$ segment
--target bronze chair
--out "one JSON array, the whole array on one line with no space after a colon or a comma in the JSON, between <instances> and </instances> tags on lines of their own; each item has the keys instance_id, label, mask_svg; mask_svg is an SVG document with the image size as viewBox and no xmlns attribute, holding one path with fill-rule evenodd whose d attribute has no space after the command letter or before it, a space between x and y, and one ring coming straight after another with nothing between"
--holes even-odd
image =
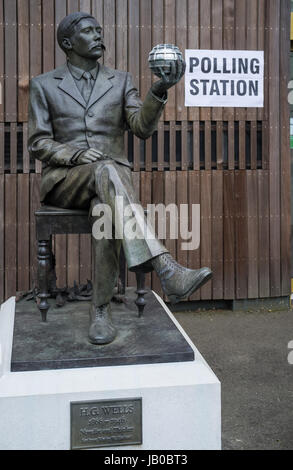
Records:
<instances>
[{"instance_id":1,"label":"bronze chair","mask_svg":"<svg viewBox=\"0 0 293 470\"><path fill-rule=\"evenodd\" d=\"M45 205L35 212L36 228L36 234L38 245L38 296L39 300L38 305L41 315L42 321L46 322L47 317L47 313L50 307L48 299L56 288L55 258L52 249L52 235L57 234L87 234L91 233L91 227L88 218L88 212L80 210L69 210ZM143 313L146 302L144 297L147 292L145 289L145 273L140 271L135 273L137 281L137 298L135 302L138 308L139 315L140 317ZM119 294L125 294L125 273L126 275L125 260L123 250L121 250L120 263L120 278L121 284L119 288Z\"/></svg>"}]
</instances>

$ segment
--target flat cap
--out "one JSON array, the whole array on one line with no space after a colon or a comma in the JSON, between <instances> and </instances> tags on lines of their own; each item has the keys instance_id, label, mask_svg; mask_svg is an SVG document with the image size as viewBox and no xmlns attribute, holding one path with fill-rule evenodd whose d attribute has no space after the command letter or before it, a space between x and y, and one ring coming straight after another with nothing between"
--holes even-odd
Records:
<instances>
[{"instance_id":1,"label":"flat cap","mask_svg":"<svg viewBox=\"0 0 293 470\"><path fill-rule=\"evenodd\" d=\"M82 19L89 18L95 19L93 16L88 13L82 12L75 12L63 18L58 27L57 32L57 40L60 47L62 48L62 42L65 36L66 37L70 37L74 32L74 28Z\"/></svg>"}]
</instances>

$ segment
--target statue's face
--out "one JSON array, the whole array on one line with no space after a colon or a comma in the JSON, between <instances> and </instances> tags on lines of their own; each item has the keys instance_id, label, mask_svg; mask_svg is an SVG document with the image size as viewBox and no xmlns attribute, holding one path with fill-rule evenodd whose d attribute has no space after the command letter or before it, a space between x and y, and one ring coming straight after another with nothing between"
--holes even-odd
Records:
<instances>
[{"instance_id":1,"label":"statue's face","mask_svg":"<svg viewBox=\"0 0 293 470\"><path fill-rule=\"evenodd\" d=\"M98 22L95 19L87 18L82 20L75 26L75 31L70 40L72 48L71 50L80 56L85 58L98 60L103 54L103 50L102 29Z\"/></svg>"}]
</instances>

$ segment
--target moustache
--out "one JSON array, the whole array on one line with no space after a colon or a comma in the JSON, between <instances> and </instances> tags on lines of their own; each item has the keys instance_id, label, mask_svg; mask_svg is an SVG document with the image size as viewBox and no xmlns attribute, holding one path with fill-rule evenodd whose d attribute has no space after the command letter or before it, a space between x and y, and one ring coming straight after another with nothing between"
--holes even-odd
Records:
<instances>
[{"instance_id":1,"label":"moustache","mask_svg":"<svg viewBox=\"0 0 293 470\"><path fill-rule=\"evenodd\" d=\"M97 47L101 47L103 50L104 52L106 49L106 48L103 42L98 43L100 44L96 44L90 47L90 51L91 50Z\"/></svg>"}]
</instances>

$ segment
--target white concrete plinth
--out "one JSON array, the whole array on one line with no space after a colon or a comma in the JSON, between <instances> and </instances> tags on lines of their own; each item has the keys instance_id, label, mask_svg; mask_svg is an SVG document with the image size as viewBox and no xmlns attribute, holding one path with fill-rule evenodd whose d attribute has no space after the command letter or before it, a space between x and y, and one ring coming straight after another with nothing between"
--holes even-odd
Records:
<instances>
[{"instance_id":1,"label":"white concrete plinth","mask_svg":"<svg viewBox=\"0 0 293 470\"><path fill-rule=\"evenodd\" d=\"M221 449L221 411L220 384L217 378L175 319L162 300L158 299L191 346L194 350L195 360L191 362L123 366L27 372L10 372L10 367L15 306L15 299L11 298L1 306L0 317L0 450L63 450L70 449L70 402L76 402L134 398L142 398L143 445L102 448L109 450L172 450Z\"/></svg>"}]
</instances>

